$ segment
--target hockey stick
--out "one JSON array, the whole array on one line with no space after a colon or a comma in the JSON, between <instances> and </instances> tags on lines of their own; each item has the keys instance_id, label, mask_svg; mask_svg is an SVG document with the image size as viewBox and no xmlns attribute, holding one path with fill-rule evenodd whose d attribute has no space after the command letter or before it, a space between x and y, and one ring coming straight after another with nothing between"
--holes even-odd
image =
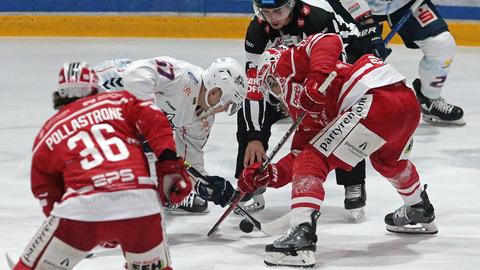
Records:
<instances>
[{"instance_id":1,"label":"hockey stick","mask_svg":"<svg viewBox=\"0 0 480 270\"><path fill-rule=\"evenodd\" d=\"M237 206L237 210L239 214L243 217L249 222L254 225L254 227L261 231L268 236L272 236L277 235L284 231L285 227L287 227L289 223L290 219L290 211L287 213L272 221L268 222L262 222L256 219L240 206Z\"/></svg>"},{"instance_id":2,"label":"hockey stick","mask_svg":"<svg viewBox=\"0 0 480 270\"><path fill-rule=\"evenodd\" d=\"M298 127L306 115L306 111L303 111L289 129L284 136L273 150L272 152L261 168L258 172L260 174L265 170L289 138L295 131ZM219 226L226 218L237 206L238 204L245 195L245 193L239 191L234 197L231 202L229 207L214 225L211 230L206 235L209 236L216 231L217 231ZM325 80L322 84L317 90L323 94L336 76L338 74L334 71L332 71Z\"/></svg>"},{"instance_id":3,"label":"hockey stick","mask_svg":"<svg viewBox=\"0 0 480 270\"><path fill-rule=\"evenodd\" d=\"M305 116L307 112L303 112L292 125L277 145L263 165L259 171L260 174L266 169L268 165L273 159L280 149L286 142L291 135L296 130L298 126ZM226 218L238 205L238 204L246 194L237 190L235 195L232 200L229 207L227 209L214 225L211 229L206 235L209 236L219 229L218 228L220 225Z\"/></svg>"},{"instance_id":4,"label":"hockey stick","mask_svg":"<svg viewBox=\"0 0 480 270\"><path fill-rule=\"evenodd\" d=\"M404 15L397 24L393 27L391 31L384 40L384 43L385 45L389 43L394 36L412 15L419 7L423 2L425 0L416 0L412 5L408 11Z\"/></svg>"}]
</instances>

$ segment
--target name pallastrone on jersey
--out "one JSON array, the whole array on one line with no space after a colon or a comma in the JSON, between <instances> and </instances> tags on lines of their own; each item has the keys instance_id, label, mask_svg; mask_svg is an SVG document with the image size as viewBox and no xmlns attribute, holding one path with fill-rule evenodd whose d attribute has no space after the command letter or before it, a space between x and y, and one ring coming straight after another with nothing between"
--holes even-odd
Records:
<instances>
[{"instance_id":1,"label":"name pallastrone on jersey","mask_svg":"<svg viewBox=\"0 0 480 270\"><path fill-rule=\"evenodd\" d=\"M124 121L122 109L117 107L108 107L94 110L93 111L84 113L79 116L68 121L68 118L63 120L59 122L53 127L53 131L45 140L46 144L50 150L53 150L54 145L56 145L75 133L80 129L85 127L89 125L93 125L104 122L110 120L120 120ZM59 123L61 126L56 127ZM60 124L65 121L67 123Z\"/></svg>"}]
</instances>

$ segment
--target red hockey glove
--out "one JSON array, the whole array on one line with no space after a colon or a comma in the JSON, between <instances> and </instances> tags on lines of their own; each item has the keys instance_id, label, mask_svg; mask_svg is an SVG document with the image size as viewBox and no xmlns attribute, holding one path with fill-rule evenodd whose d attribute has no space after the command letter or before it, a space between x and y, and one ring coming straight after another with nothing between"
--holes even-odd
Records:
<instances>
[{"instance_id":1,"label":"red hockey glove","mask_svg":"<svg viewBox=\"0 0 480 270\"><path fill-rule=\"evenodd\" d=\"M278 177L277 170L276 166L272 164L268 164L267 168L261 173L257 172L262 168L263 164L260 162L256 162L245 168L240 176L238 180L238 189L242 192L247 193L252 193L259 188L268 186L272 182L277 181Z\"/></svg>"},{"instance_id":2,"label":"red hockey glove","mask_svg":"<svg viewBox=\"0 0 480 270\"><path fill-rule=\"evenodd\" d=\"M166 160L157 162L156 168L159 181L158 188L161 197L163 202L169 202L173 204L178 204L183 201L184 198L188 196L192 189L192 185L188 174L186 169L184 165L184 161L181 157L177 160Z\"/></svg>"},{"instance_id":3,"label":"red hockey glove","mask_svg":"<svg viewBox=\"0 0 480 270\"><path fill-rule=\"evenodd\" d=\"M318 91L325 79L325 76L319 80L313 79L307 77L304 84L304 90L301 92L299 100L300 106L302 109L310 113L319 113L324 110L325 98L325 94Z\"/></svg>"}]
</instances>

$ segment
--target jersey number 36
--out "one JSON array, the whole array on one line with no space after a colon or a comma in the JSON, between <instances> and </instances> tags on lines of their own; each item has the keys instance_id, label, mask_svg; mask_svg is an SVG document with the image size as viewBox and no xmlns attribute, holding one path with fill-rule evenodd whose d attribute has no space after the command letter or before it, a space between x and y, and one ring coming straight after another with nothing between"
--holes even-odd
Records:
<instances>
[{"instance_id":1,"label":"jersey number 36","mask_svg":"<svg viewBox=\"0 0 480 270\"><path fill-rule=\"evenodd\" d=\"M78 147L78 142L82 142L85 148L78 153L84 158L80 161L81 167L85 170L91 169L101 164L105 159L109 161L114 162L127 159L130 154L124 142L119 137L113 137L106 139L101 131L108 133L115 133L114 129L111 125L103 123L91 126L90 132L84 131L79 132L68 140L67 145L70 151ZM116 148L116 153L112 150L112 146ZM97 144L98 146L100 149L97 148Z\"/></svg>"}]
</instances>

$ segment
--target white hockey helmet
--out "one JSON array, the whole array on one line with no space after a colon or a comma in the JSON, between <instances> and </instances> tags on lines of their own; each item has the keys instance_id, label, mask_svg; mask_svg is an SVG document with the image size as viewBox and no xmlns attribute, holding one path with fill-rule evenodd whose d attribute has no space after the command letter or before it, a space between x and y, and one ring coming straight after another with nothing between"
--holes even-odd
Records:
<instances>
[{"instance_id":1,"label":"white hockey helmet","mask_svg":"<svg viewBox=\"0 0 480 270\"><path fill-rule=\"evenodd\" d=\"M287 48L283 46L280 47L268 49L260 56L259 63L257 70L257 79L259 88L263 95L270 104L275 104L282 100L281 96L276 94L272 90L272 83L276 83L283 88L284 80L283 78L278 78L275 74L276 67L281 55ZM271 99L272 95L276 100Z\"/></svg>"},{"instance_id":2,"label":"white hockey helmet","mask_svg":"<svg viewBox=\"0 0 480 270\"><path fill-rule=\"evenodd\" d=\"M60 98L78 98L87 96L91 94L93 90L97 89L98 85L98 77L93 69L89 67L86 62L72 62L70 63L64 63L64 64L59 73L58 81L57 92Z\"/></svg>"},{"instance_id":3,"label":"white hockey helmet","mask_svg":"<svg viewBox=\"0 0 480 270\"><path fill-rule=\"evenodd\" d=\"M211 106L208 101L208 95L216 86L222 90L222 95L219 104L223 106L230 104L232 105L230 109L230 114L233 114L241 108L247 92L247 78L245 73L240 64L234 59L228 57L216 58L207 69L202 72L202 79L206 89L205 100L207 105Z\"/></svg>"}]
</instances>

